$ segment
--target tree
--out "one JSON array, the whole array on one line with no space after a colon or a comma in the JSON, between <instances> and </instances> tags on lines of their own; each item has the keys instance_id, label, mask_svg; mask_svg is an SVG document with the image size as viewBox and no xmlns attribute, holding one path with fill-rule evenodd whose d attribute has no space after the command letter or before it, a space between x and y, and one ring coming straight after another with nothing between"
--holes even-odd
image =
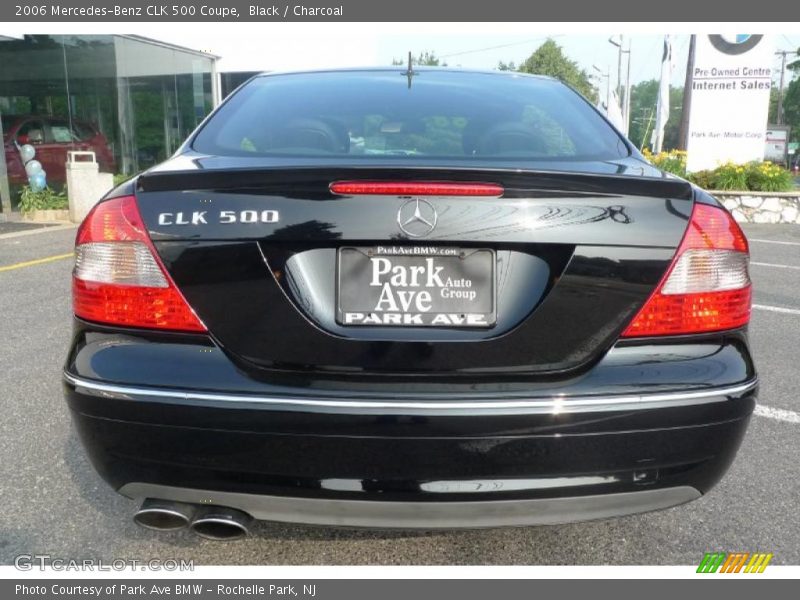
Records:
<instances>
[{"instance_id":1,"label":"tree","mask_svg":"<svg viewBox=\"0 0 800 600\"><path fill-rule=\"evenodd\" d=\"M560 46L553 39L548 39L522 63L518 66L517 70L526 73L546 75L558 79L574 88L593 102L597 99L596 91L590 80L586 71L580 68L577 62L567 57ZM501 70L510 70L514 69L514 63L505 63L501 62L498 67Z\"/></svg>"},{"instance_id":2,"label":"tree","mask_svg":"<svg viewBox=\"0 0 800 600\"><path fill-rule=\"evenodd\" d=\"M800 73L800 60L795 60L787 64L791 80L785 88L783 98L783 123L791 127L790 140L795 141L800 140L800 79L797 78ZM777 98L779 91L773 86L771 91L770 102L769 123L777 123ZM795 56L800 56L800 50L799 48Z\"/></svg>"},{"instance_id":3,"label":"tree","mask_svg":"<svg viewBox=\"0 0 800 600\"><path fill-rule=\"evenodd\" d=\"M411 61L412 65L423 66L441 66L445 67L448 66L446 61L442 61L439 57L437 57L434 51L425 51L419 53L418 57L412 57ZM392 66L403 66L407 65L407 59L392 58Z\"/></svg>"},{"instance_id":4,"label":"tree","mask_svg":"<svg viewBox=\"0 0 800 600\"><path fill-rule=\"evenodd\" d=\"M800 140L800 79L793 79L785 89L783 102L784 122L791 127L791 140L796 141Z\"/></svg>"},{"instance_id":5,"label":"tree","mask_svg":"<svg viewBox=\"0 0 800 600\"><path fill-rule=\"evenodd\" d=\"M779 92L779 88L773 83L770 92L768 115L768 123L777 123L777 109Z\"/></svg>"},{"instance_id":6,"label":"tree","mask_svg":"<svg viewBox=\"0 0 800 600\"><path fill-rule=\"evenodd\" d=\"M654 79L637 83L631 87L631 119L628 138L639 148L649 146L652 132L655 125L659 85L659 81ZM683 87L670 87L670 115L666 125L663 147L666 150L677 147L681 117L680 110L683 100Z\"/></svg>"}]
</instances>

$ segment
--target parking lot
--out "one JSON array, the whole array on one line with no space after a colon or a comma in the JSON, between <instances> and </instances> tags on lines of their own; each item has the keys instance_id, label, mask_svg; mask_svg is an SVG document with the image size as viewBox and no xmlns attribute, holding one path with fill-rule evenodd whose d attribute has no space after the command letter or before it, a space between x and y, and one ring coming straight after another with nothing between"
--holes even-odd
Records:
<instances>
[{"instance_id":1,"label":"parking lot","mask_svg":"<svg viewBox=\"0 0 800 600\"><path fill-rule=\"evenodd\" d=\"M58 227L40 231L0 233L0 376L3 410L0 420L0 479L3 491L0 515L0 563L9 565L18 554L45 553L54 557L118 559L185 558L200 564L697 564L707 550L774 552L773 564L800 564L800 399L800 226L745 226L751 242L754 307L750 331L761 380L760 403L740 453L727 477L708 495L690 504L661 512L612 520L562 526L450 532L373 532L259 523L247 540L224 543L202 540L187 532L163 534L141 529L130 520L137 504L114 493L92 470L74 433L61 395L60 374L70 332L69 276L74 229Z\"/></svg>"}]
</instances>

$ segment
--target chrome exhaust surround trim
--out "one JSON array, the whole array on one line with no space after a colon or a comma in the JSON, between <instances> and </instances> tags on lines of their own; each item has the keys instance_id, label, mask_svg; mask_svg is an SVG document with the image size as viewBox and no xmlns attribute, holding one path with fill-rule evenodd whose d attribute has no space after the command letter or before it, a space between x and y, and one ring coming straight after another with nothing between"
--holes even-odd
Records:
<instances>
[{"instance_id":1,"label":"chrome exhaust surround trim","mask_svg":"<svg viewBox=\"0 0 800 600\"><path fill-rule=\"evenodd\" d=\"M701 493L693 487L683 486L608 494L539 499L477 501L409 502L326 499L273 496L232 492L219 492L143 483L128 483L117 491L130 498L157 495L187 502L209 501L238 509L259 520L321 525L361 527L384 529L458 529L515 526L550 525L616 517L672 507L700 498ZM233 510L214 508L217 512ZM206 514L215 515L213 510Z\"/></svg>"},{"instance_id":2,"label":"chrome exhaust surround trim","mask_svg":"<svg viewBox=\"0 0 800 600\"><path fill-rule=\"evenodd\" d=\"M191 522L190 529L199 536L208 539L220 541L225 541L239 539L249 534L249 527L253 520L251 516L245 512L236 509L217 506L206 506L198 509L196 516Z\"/></svg>"},{"instance_id":3,"label":"chrome exhaust surround trim","mask_svg":"<svg viewBox=\"0 0 800 600\"><path fill-rule=\"evenodd\" d=\"M488 397L467 401L455 399L451 400L436 399L404 400L321 398L304 398L288 396L269 396L189 391L161 388L147 388L98 382L77 377L64 372L65 381L83 393L109 398L132 400L139 398L152 398L164 400L205 401L212 403L248 403L266 405L275 410L297 411L308 410L346 410L356 414L367 414L389 410L398 410L407 415L425 415L446 414L455 410L468 410L478 413L482 411L533 414L549 414L595 412L664 408L705 404L726 401L729 395L738 395L753 389L759 384L757 379L741 384L716 388L674 392L597 396L553 396L538 398L496 398Z\"/></svg>"},{"instance_id":4,"label":"chrome exhaust surround trim","mask_svg":"<svg viewBox=\"0 0 800 600\"><path fill-rule=\"evenodd\" d=\"M148 529L160 531L172 531L181 529L189 525L195 513L195 507L190 504L166 500L147 498L132 519L138 525Z\"/></svg>"}]
</instances>

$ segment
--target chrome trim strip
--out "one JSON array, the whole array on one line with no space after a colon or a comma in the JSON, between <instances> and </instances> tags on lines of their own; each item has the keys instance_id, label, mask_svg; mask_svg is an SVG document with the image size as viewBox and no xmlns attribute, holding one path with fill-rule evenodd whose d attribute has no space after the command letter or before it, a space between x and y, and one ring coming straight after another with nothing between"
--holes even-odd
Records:
<instances>
[{"instance_id":1,"label":"chrome trim strip","mask_svg":"<svg viewBox=\"0 0 800 600\"><path fill-rule=\"evenodd\" d=\"M271 496L234 492L221 492L133 482L120 487L119 493L130 498L156 498L183 502L208 504L239 509L259 520L325 525L380 528L420 528L431 529L550 525L615 517L667 508L695 500L702 495L693 487L685 486L596 495L515 500L506 500L403 502L367 500L349 500Z\"/></svg>"},{"instance_id":2,"label":"chrome trim strip","mask_svg":"<svg viewBox=\"0 0 800 600\"><path fill-rule=\"evenodd\" d=\"M267 404L272 408L288 410L319 409L353 410L359 413L382 412L389 410L401 411L405 414L444 414L454 411L496 412L501 411L531 414L547 414L652 409L704 404L726 401L729 395L742 393L757 387L758 379L743 384L710 389L663 393L607 396L583 396L577 397L557 396L535 399L487 399L466 401L458 400L386 400L322 398L270 397L253 395L181 391L159 388L142 388L131 386L103 383L76 377L65 372L64 377L69 384L100 396L123 399L142 397L191 401L225 402Z\"/></svg>"}]
</instances>

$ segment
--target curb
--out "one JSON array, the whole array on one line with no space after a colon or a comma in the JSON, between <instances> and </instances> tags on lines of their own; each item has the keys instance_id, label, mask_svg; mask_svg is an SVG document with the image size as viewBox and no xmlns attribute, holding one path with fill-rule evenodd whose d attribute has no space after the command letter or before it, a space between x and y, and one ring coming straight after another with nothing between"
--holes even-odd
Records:
<instances>
[{"instance_id":1,"label":"curb","mask_svg":"<svg viewBox=\"0 0 800 600\"><path fill-rule=\"evenodd\" d=\"M64 223L57 225L40 227L35 229L12 232L4 234L0 234L0 240L29 236L48 232L69 230L78 228L78 224L70 223Z\"/></svg>"}]
</instances>

